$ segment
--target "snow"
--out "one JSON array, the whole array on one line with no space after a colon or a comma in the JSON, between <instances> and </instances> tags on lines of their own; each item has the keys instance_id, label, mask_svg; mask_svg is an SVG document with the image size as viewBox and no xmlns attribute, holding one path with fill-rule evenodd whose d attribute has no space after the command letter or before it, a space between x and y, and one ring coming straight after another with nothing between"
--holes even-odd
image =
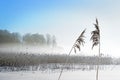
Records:
<instances>
[{"instance_id":1,"label":"snow","mask_svg":"<svg viewBox=\"0 0 120 80\"><path fill-rule=\"evenodd\" d=\"M53 72L49 71L45 72L39 71L17 71L19 72L15 71L13 72L0 72L0 80L57 80L60 73L60 71ZM78 70L72 71L72 70L70 71L63 71L63 73L60 80L95 80L96 72L95 70L91 70L87 71L89 70L84 71ZM100 70L99 73L99 80L120 80L120 66L115 66L112 70L112 68L104 70Z\"/></svg>"}]
</instances>

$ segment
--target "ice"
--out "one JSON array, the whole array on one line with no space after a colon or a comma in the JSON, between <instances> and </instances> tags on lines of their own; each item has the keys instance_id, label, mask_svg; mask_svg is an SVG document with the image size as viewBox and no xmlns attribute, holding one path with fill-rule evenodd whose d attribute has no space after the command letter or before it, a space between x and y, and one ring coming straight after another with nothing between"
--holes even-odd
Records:
<instances>
[{"instance_id":1,"label":"ice","mask_svg":"<svg viewBox=\"0 0 120 80\"><path fill-rule=\"evenodd\" d=\"M60 73L59 71L55 72L51 72L47 71L49 72L34 71L15 71L13 72L0 72L0 80L57 80ZM89 70L91 71L85 70L87 71L78 70L72 71L73 70L69 71L63 71L63 73L61 77L61 80L95 80L96 72L96 70ZM102 70L99 71L99 80L120 80L120 67L116 67L112 69Z\"/></svg>"}]
</instances>

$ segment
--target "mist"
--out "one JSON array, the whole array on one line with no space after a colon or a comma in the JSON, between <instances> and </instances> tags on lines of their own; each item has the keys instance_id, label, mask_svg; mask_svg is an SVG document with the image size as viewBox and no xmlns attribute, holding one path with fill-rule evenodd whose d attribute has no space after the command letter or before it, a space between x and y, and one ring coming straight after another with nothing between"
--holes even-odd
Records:
<instances>
[{"instance_id":1,"label":"mist","mask_svg":"<svg viewBox=\"0 0 120 80\"><path fill-rule=\"evenodd\" d=\"M63 51L62 47L59 47L57 44L56 38L55 35L50 36L52 35L49 34L43 35L44 34L34 33L36 34L28 33L23 35L23 36L17 32L14 32L12 33L7 30L0 30L0 52L9 53L13 52L16 53L30 53L28 54L33 53L38 54L45 53L49 53L47 54L52 53L59 53Z\"/></svg>"}]
</instances>

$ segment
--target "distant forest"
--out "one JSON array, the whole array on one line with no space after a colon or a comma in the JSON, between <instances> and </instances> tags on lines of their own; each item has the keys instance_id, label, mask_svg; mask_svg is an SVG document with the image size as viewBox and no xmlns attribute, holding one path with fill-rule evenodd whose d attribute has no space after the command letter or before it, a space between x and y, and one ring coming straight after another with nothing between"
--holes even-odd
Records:
<instances>
[{"instance_id":1,"label":"distant forest","mask_svg":"<svg viewBox=\"0 0 120 80\"><path fill-rule=\"evenodd\" d=\"M28 33L23 35L24 36L20 36L22 35L16 32L14 32L12 33L7 30L0 30L0 44L10 44L8 43L12 44L10 43L20 44L35 45L40 45L40 46L44 45L51 46L49 45L56 46L57 45L56 38L53 34L52 37L50 34L46 34L46 36L45 36L42 34L37 33L35 34Z\"/></svg>"}]
</instances>

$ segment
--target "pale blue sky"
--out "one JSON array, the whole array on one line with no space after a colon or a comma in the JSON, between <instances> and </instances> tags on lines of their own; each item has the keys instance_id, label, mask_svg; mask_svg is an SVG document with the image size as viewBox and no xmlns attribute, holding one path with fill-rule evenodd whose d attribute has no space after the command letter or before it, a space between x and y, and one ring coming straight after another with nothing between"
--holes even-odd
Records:
<instances>
[{"instance_id":1,"label":"pale blue sky","mask_svg":"<svg viewBox=\"0 0 120 80\"><path fill-rule=\"evenodd\" d=\"M86 44L82 50L83 53L88 54L95 54L97 50L95 52L95 48L92 52L91 49L90 51L92 43L89 41L90 35L90 31L94 30L93 22L94 23L95 22L95 18L97 17L100 23L101 33L101 39L102 45L101 51L102 53L111 55L116 56L120 56L119 52L120 44L119 46L120 36L119 38L120 30L120 25L119 20L120 22L120 15L119 17L120 11L120 0L0 0L0 29L6 29L12 32L18 32L22 34L29 33L37 33L44 34L48 33L56 35L59 45L63 47L68 51L74 42L76 38L77 38L84 28L87 28L86 39Z\"/></svg>"}]
</instances>

